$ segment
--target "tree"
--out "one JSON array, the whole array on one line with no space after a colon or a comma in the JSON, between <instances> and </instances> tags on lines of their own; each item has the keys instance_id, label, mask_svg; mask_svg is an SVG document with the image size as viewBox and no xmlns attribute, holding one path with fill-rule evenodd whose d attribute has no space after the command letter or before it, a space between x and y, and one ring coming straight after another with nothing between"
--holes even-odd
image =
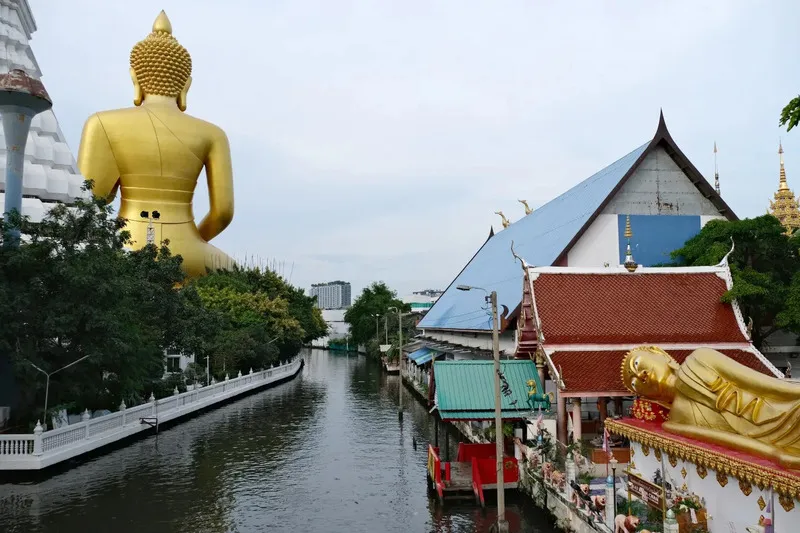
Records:
<instances>
[{"instance_id":1,"label":"tree","mask_svg":"<svg viewBox=\"0 0 800 533\"><path fill-rule=\"evenodd\" d=\"M681 248L672 253L672 257L679 266L711 265L719 263L734 243L734 250L728 259L733 279L733 287L722 297L726 303L737 299L746 320L752 319L753 326L751 334L755 346L760 348L767 337L779 329L785 328L800 334L800 259L797 254L800 247L800 237L789 237L778 220L770 214L755 218L735 221L713 220L706 224L701 231Z\"/></svg>"},{"instance_id":2,"label":"tree","mask_svg":"<svg viewBox=\"0 0 800 533\"><path fill-rule=\"evenodd\" d=\"M396 297L396 292L390 289L382 282L375 282L362 292L345 314L344 321L350 325L350 334L355 345L368 345L368 352L373 353L377 351L377 344L379 344L381 330L384 325L382 320L377 320L378 326L376 331L376 315L383 317L390 313L389 308L394 307L408 313L410 307ZM396 315L393 321L391 317L387 323L391 331L397 332ZM374 346L369 345L372 340Z\"/></svg>"},{"instance_id":3,"label":"tree","mask_svg":"<svg viewBox=\"0 0 800 533\"><path fill-rule=\"evenodd\" d=\"M163 374L163 351L166 341L164 328L181 309L180 294L173 288L184 279L180 258L171 256L167 247L148 246L135 252L126 252L123 247L129 240L122 221L112 216L110 206L100 199L78 200L73 207L55 205L40 223L33 224L15 213L10 222L0 223L0 294L4 295L0 310L0 351L10 356L20 390L20 407L23 412L43 403L45 379L32 365L51 372L85 356L81 363L50 378L49 406L70 405L76 408L96 408L117 405L120 399L135 403ZM10 246L9 231L18 227L25 237L19 247Z\"/></svg>"},{"instance_id":4,"label":"tree","mask_svg":"<svg viewBox=\"0 0 800 533\"><path fill-rule=\"evenodd\" d=\"M787 126L787 131L789 131L800 123L800 96L797 96L790 101L782 110L779 123L780 126Z\"/></svg>"}]
</instances>

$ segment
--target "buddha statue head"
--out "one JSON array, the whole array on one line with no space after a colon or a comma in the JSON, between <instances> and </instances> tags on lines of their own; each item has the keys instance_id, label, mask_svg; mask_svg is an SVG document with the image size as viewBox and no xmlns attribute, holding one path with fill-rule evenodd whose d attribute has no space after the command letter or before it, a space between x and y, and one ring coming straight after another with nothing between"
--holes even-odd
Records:
<instances>
[{"instance_id":1,"label":"buddha statue head","mask_svg":"<svg viewBox=\"0 0 800 533\"><path fill-rule=\"evenodd\" d=\"M130 54L130 72L134 86L134 105L140 106L147 96L161 96L175 99L180 110L185 112L187 95L191 82L192 63L190 54L172 35L172 26L163 9L153 24L152 31L146 38L135 45Z\"/></svg>"},{"instance_id":2,"label":"buddha statue head","mask_svg":"<svg viewBox=\"0 0 800 533\"><path fill-rule=\"evenodd\" d=\"M637 395L666 406L671 404L675 396L675 384L679 367L678 363L666 352L656 346L642 346L633 349L627 353L623 361L621 371L623 383L627 389Z\"/></svg>"}]
</instances>

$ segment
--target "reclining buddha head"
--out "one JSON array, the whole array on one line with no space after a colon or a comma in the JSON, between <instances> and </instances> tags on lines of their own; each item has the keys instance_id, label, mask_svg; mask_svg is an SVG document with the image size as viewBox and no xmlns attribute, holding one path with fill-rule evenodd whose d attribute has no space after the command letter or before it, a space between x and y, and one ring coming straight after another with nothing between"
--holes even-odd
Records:
<instances>
[{"instance_id":1,"label":"reclining buddha head","mask_svg":"<svg viewBox=\"0 0 800 533\"><path fill-rule=\"evenodd\" d=\"M134 46L130 54L130 71L135 91L134 104L139 106L147 96L163 96L175 99L181 111L186 110L186 98L191 82L192 63L190 53L172 36L172 26L165 12L161 11L154 23L150 34Z\"/></svg>"},{"instance_id":2,"label":"reclining buddha head","mask_svg":"<svg viewBox=\"0 0 800 533\"><path fill-rule=\"evenodd\" d=\"M679 366L673 358L660 348L652 346L642 346L633 349L626 354L621 368L622 380L626 388L635 394L665 405L670 405L675 398L675 383Z\"/></svg>"}]
</instances>

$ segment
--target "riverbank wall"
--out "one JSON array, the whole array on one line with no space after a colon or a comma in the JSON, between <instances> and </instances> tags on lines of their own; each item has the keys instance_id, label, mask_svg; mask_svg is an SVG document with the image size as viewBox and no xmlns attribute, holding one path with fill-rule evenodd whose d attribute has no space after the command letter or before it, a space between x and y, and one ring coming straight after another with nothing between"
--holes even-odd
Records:
<instances>
[{"instance_id":1,"label":"riverbank wall","mask_svg":"<svg viewBox=\"0 0 800 533\"><path fill-rule=\"evenodd\" d=\"M573 464L567 467L567 472L560 477L551 475L546 479L544 463L538 460L536 452L515 439L515 454L519 462L520 474L520 491L527 495L537 507L546 511L553 517L557 527L566 532L573 533L612 533L613 529L607 525L613 517L609 517L607 512L593 512L583 505L579 507L569 482L576 480L577 467ZM420 383L404 371L402 377L403 384L412 392L414 397L427 407L428 403L427 392ZM465 422L453 422L451 423L466 440L473 443L484 443L488 442L482 434L475 432L470 424Z\"/></svg>"},{"instance_id":2,"label":"riverbank wall","mask_svg":"<svg viewBox=\"0 0 800 533\"><path fill-rule=\"evenodd\" d=\"M121 441L158 430L158 427L222 404L246 394L276 385L295 378L303 367L304 361L300 356L289 363L258 372L252 372L206 386L158 400L152 397L149 402L130 408L121 403L118 411L91 419L86 412L84 421L45 432L38 423L33 434L0 434L0 471L39 471L77 457L94 452Z\"/></svg>"}]
</instances>

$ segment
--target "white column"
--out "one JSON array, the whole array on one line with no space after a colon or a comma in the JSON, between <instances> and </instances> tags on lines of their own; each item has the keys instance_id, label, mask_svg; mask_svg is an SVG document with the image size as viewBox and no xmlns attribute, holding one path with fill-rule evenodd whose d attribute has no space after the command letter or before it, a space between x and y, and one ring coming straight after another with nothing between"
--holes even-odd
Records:
<instances>
[{"instance_id":1,"label":"white column","mask_svg":"<svg viewBox=\"0 0 800 533\"><path fill-rule=\"evenodd\" d=\"M614 494L613 485L614 481L612 476L608 476L606 481L605 494L606 501L605 508L605 522L608 527L613 530L614 528L614 523L615 515L614 511L616 494Z\"/></svg>"},{"instance_id":2,"label":"white column","mask_svg":"<svg viewBox=\"0 0 800 533\"><path fill-rule=\"evenodd\" d=\"M581 423L582 419L581 410L581 398L572 398L572 407L573 429L573 437L575 442L581 441Z\"/></svg>"},{"instance_id":3,"label":"white column","mask_svg":"<svg viewBox=\"0 0 800 533\"><path fill-rule=\"evenodd\" d=\"M572 483L576 481L577 475L575 462L572 457L572 453L568 453L565 463L566 469L566 482L565 487L566 491L566 496L567 500L571 500L574 491L572 487Z\"/></svg>"}]
</instances>

